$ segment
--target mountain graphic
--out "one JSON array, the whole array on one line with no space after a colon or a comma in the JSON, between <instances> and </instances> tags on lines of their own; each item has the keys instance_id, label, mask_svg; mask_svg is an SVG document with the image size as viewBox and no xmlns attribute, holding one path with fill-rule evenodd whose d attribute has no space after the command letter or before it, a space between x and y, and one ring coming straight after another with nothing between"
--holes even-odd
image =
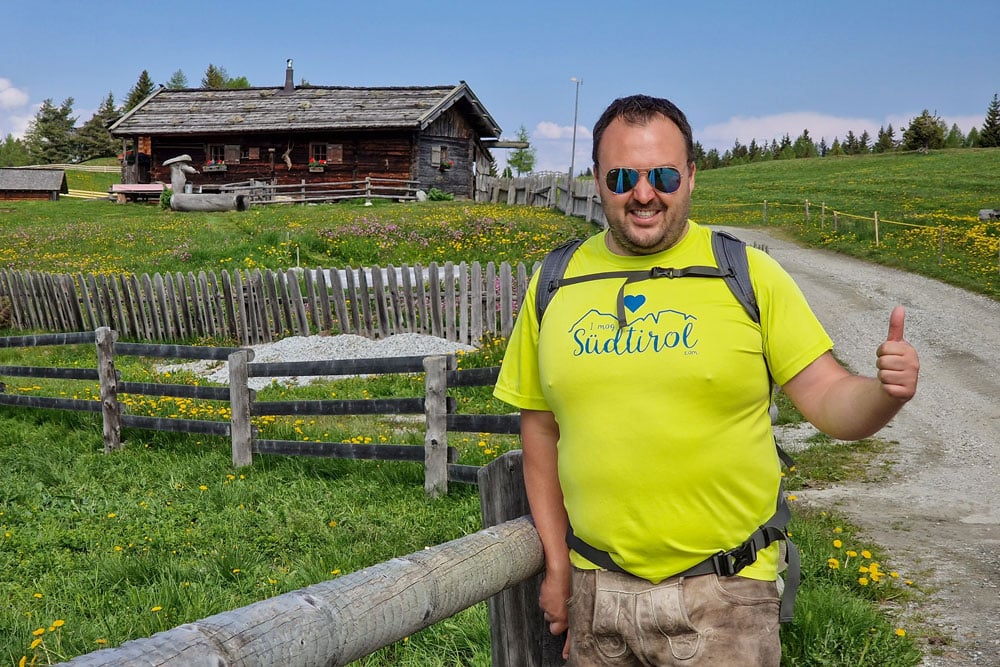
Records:
<instances>
[{"instance_id":1,"label":"mountain graphic","mask_svg":"<svg viewBox=\"0 0 1000 667\"><path fill-rule=\"evenodd\" d=\"M582 328L590 330L618 330L617 314L605 312L595 308L591 308L570 327L569 333ZM627 322L626 327L644 323L648 329L654 326L662 326L667 323L660 321L669 318L680 317L682 322L696 321L697 317L677 310L665 309L635 319Z\"/></svg>"}]
</instances>

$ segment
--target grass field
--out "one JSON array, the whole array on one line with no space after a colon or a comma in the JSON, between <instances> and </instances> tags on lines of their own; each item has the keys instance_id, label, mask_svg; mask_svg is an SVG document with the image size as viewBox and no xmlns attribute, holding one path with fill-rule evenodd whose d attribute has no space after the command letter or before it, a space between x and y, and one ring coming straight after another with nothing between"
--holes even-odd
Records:
<instances>
[{"instance_id":1,"label":"grass field","mask_svg":"<svg viewBox=\"0 0 1000 667\"><path fill-rule=\"evenodd\" d=\"M250 469L232 469L227 441L126 430L124 452L102 455L101 424L91 416L4 408L0 414L0 569L0 664L47 664L301 587L472 532L480 526L476 490L456 486L445 500L429 501L422 494L422 472L417 464L259 458ZM244 213L180 214L145 205L66 201L0 204L0 266L43 271L151 272L258 267L331 266L460 260L533 262L562 239L593 232L589 224L539 209L451 202L364 207L352 204L258 209ZM976 240L948 252L996 251L997 230L974 220L979 208L999 207L988 188L999 181L997 151L957 151L919 155L779 162L700 173L692 217L713 224L761 224L762 201L769 200L769 223L799 238L931 273L941 271L936 254L890 257L856 229L851 238L832 238L818 223L817 201L847 214L944 227ZM853 528L834 516L798 510L792 531L803 552L804 570L796 623L783 631L786 665L916 665L918 627L901 628L890 612L897 597L922 594L891 568L891 556L859 540ZM488 632L484 605L475 608L363 660L370 665L489 665ZM892 456L891 445L870 441L846 450L818 440L787 480L791 489L886 471L870 464ZM379 420L263 424L276 436L375 442L401 436ZM344 381L294 390L271 388L260 398L413 396L413 383ZM0 365L92 366L93 347L0 351ZM96 385L84 382L49 383L10 378L6 390L41 395L96 397ZM517 445L516 439L471 435L458 444L462 462L480 464ZM136 401L127 408L137 415L203 414L217 407L196 402ZM460 409L471 413L503 410L484 389L460 395ZM996 297L997 283L956 266L946 277ZM491 341L478 352L462 357L463 367L496 364L505 341ZM162 376L146 361L138 360L120 369L126 379L151 382ZM805 198L814 202L811 221L803 221ZM170 381L199 381L181 374ZM784 419L797 419L785 405Z\"/></svg>"}]
</instances>

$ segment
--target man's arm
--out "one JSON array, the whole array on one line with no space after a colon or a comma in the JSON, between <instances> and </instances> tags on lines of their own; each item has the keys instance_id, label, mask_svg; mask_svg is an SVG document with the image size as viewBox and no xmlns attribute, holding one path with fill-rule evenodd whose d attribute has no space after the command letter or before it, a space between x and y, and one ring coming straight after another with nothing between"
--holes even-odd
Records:
<instances>
[{"instance_id":1,"label":"man's arm","mask_svg":"<svg viewBox=\"0 0 1000 667\"><path fill-rule=\"evenodd\" d=\"M569 551L566 541L568 522L557 471L557 447L559 428L552 413L545 411L521 410L521 433L525 484L532 515L543 546L546 570L541 589L539 602L552 634L559 635L568 628L567 602L570 596L570 570Z\"/></svg>"},{"instance_id":2,"label":"man's arm","mask_svg":"<svg viewBox=\"0 0 1000 667\"><path fill-rule=\"evenodd\" d=\"M844 369L829 352L818 358L789 381L782 388L806 419L823 432L838 439L855 440L870 436L886 425L915 394L919 370L919 361L915 349L903 339L905 313L902 307L896 307L890 317L888 337L877 350L876 377L856 376Z\"/></svg>"}]
</instances>

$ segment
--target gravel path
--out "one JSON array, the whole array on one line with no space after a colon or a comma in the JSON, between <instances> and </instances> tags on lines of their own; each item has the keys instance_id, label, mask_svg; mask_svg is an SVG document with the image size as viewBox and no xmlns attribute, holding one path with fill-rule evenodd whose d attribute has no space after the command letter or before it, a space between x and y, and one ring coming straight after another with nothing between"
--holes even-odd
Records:
<instances>
[{"instance_id":1,"label":"gravel path","mask_svg":"<svg viewBox=\"0 0 1000 667\"><path fill-rule=\"evenodd\" d=\"M1000 396L1000 303L918 276L825 251L805 249L756 229L729 229L748 242L762 243L797 281L835 343L835 354L856 373L874 374L875 349L886 337L889 313L896 304L907 307L905 337L918 349L922 363L917 395L878 437L897 443L890 480L878 483L858 483L798 493L805 502L832 508L864 528L869 537L887 549L893 567L933 593L922 607L905 611L929 624L932 634L925 667L1000 666Z\"/></svg>"}]
</instances>

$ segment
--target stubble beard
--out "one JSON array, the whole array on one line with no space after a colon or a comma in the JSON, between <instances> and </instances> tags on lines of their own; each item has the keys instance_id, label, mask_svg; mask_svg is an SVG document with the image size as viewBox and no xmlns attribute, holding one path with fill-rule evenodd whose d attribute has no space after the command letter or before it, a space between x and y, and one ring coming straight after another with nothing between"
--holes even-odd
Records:
<instances>
[{"instance_id":1,"label":"stubble beard","mask_svg":"<svg viewBox=\"0 0 1000 667\"><path fill-rule=\"evenodd\" d=\"M610 217L608 231L617 247L629 255L648 255L664 251L672 247L682 239L686 231L690 208L690 201L675 204L667 209L663 209L664 221L663 225L658 228L659 234L650 238L641 234L630 233L631 228L627 220L630 207L626 207L622 212L622 217L613 223Z\"/></svg>"}]
</instances>

